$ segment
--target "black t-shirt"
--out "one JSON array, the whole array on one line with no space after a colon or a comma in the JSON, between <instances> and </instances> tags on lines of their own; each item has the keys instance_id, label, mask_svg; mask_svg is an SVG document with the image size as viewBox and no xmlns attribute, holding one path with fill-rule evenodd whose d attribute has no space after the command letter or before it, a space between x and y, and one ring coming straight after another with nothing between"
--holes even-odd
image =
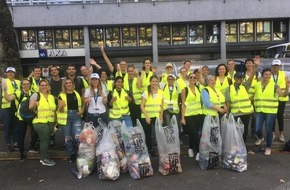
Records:
<instances>
[{"instance_id":1,"label":"black t-shirt","mask_svg":"<svg viewBox=\"0 0 290 190\"><path fill-rule=\"evenodd\" d=\"M51 78L50 81L51 89L51 93L54 97L58 97L58 96L62 89L62 79L61 79L57 81L53 80L53 78Z\"/></svg>"},{"instance_id":2,"label":"black t-shirt","mask_svg":"<svg viewBox=\"0 0 290 190\"><path fill-rule=\"evenodd\" d=\"M70 93L66 93L67 99L67 106L68 110L78 110L78 102L77 97L75 93L76 92L69 94ZM62 100L60 96L59 98L61 100Z\"/></svg>"},{"instance_id":3,"label":"black t-shirt","mask_svg":"<svg viewBox=\"0 0 290 190\"><path fill-rule=\"evenodd\" d=\"M85 88L84 85L83 79L76 76L75 78L74 76L75 90L80 94L78 95L82 96L82 90Z\"/></svg>"}]
</instances>

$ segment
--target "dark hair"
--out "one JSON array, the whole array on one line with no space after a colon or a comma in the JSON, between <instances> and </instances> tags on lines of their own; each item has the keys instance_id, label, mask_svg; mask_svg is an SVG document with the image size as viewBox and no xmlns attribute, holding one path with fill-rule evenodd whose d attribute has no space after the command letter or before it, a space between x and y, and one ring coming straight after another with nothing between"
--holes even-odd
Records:
<instances>
[{"instance_id":1,"label":"dark hair","mask_svg":"<svg viewBox=\"0 0 290 190\"><path fill-rule=\"evenodd\" d=\"M185 65L185 63L189 62L190 64L191 62L191 60L186 60L182 63Z\"/></svg>"},{"instance_id":2,"label":"dark hair","mask_svg":"<svg viewBox=\"0 0 290 190\"><path fill-rule=\"evenodd\" d=\"M74 67L74 69L76 69L75 65L71 64L68 64L66 68L66 70L70 67Z\"/></svg>"},{"instance_id":3,"label":"dark hair","mask_svg":"<svg viewBox=\"0 0 290 190\"><path fill-rule=\"evenodd\" d=\"M219 76L218 69L222 66L224 66L226 70L225 76L229 75L228 74L228 70L227 66L223 63L221 64L220 64L216 67L215 72L215 76Z\"/></svg>"},{"instance_id":4,"label":"dark hair","mask_svg":"<svg viewBox=\"0 0 290 190\"><path fill-rule=\"evenodd\" d=\"M151 62L153 61L149 58L145 58L143 61L143 62L142 70L145 70L145 61L148 60ZM150 72L152 70L151 66L150 68Z\"/></svg>"},{"instance_id":5,"label":"dark hair","mask_svg":"<svg viewBox=\"0 0 290 190\"><path fill-rule=\"evenodd\" d=\"M262 75L262 77L264 73L269 71L270 73L271 71L271 69L269 68L264 68L261 73Z\"/></svg>"},{"instance_id":6,"label":"dark hair","mask_svg":"<svg viewBox=\"0 0 290 190\"><path fill-rule=\"evenodd\" d=\"M152 94L151 89L151 85L152 84L148 85L147 89L148 93L148 97L149 96ZM157 79L159 82L159 78L155 75L152 75L150 78L150 83L154 78Z\"/></svg>"},{"instance_id":7,"label":"dark hair","mask_svg":"<svg viewBox=\"0 0 290 190\"><path fill-rule=\"evenodd\" d=\"M254 64L254 60L251 58L247 58L244 63L246 64L249 60L250 61Z\"/></svg>"},{"instance_id":8,"label":"dark hair","mask_svg":"<svg viewBox=\"0 0 290 190\"><path fill-rule=\"evenodd\" d=\"M128 71L128 68L132 68L135 69L135 66L133 65L128 65L127 68Z\"/></svg>"},{"instance_id":9,"label":"dark hair","mask_svg":"<svg viewBox=\"0 0 290 190\"><path fill-rule=\"evenodd\" d=\"M227 66L229 62L234 62L235 64L235 60L234 59L231 59L227 60Z\"/></svg>"},{"instance_id":10,"label":"dark hair","mask_svg":"<svg viewBox=\"0 0 290 190\"><path fill-rule=\"evenodd\" d=\"M195 74L199 72L199 69L196 69L192 72Z\"/></svg>"},{"instance_id":11,"label":"dark hair","mask_svg":"<svg viewBox=\"0 0 290 190\"><path fill-rule=\"evenodd\" d=\"M35 69L40 69L41 71L41 67L40 66L36 66L33 68L33 72Z\"/></svg>"}]
</instances>

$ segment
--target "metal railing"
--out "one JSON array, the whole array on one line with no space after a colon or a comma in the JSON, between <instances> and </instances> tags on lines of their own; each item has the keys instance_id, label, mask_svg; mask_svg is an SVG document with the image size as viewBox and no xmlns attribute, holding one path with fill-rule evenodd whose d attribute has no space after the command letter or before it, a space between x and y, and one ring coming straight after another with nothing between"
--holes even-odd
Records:
<instances>
[{"instance_id":1,"label":"metal railing","mask_svg":"<svg viewBox=\"0 0 290 190\"><path fill-rule=\"evenodd\" d=\"M116 3L114 4L126 3L153 2L153 3L157 2L161 2L180 1L188 1L190 2L192 0L6 0L8 6L25 6L30 5L28 6L39 5L62 5L73 4L90 4L109 3Z\"/></svg>"}]
</instances>

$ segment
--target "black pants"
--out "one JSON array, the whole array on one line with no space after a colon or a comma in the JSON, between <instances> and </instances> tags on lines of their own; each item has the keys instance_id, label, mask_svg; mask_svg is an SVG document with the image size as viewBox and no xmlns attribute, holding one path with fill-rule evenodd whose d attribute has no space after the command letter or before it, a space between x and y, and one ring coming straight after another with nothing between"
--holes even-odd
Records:
<instances>
[{"instance_id":1,"label":"black pants","mask_svg":"<svg viewBox=\"0 0 290 190\"><path fill-rule=\"evenodd\" d=\"M149 152L153 150L152 145L152 130L155 130L155 125L156 117L152 118L151 119L151 123L149 124L147 123L145 118L141 118L140 122L141 122L145 135L145 141Z\"/></svg>"},{"instance_id":2,"label":"black pants","mask_svg":"<svg viewBox=\"0 0 290 190\"><path fill-rule=\"evenodd\" d=\"M279 131L282 132L284 128L284 114L286 103L286 101L279 101L277 115L277 119L278 123ZM272 128L272 131L275 132L275 121L274 124Z\"/></svg>"},{"instance_id":3,"label":"black pants","mask_svg":"<svg viewBox=\"0 0 290 190\"><path fill-rule=\"evenodd\" d=\"M193 116L185 116L186 125L182 127L184 128L184 130L189 136L189 147L190 149L194 149L197 152L199 152L199 146L200 140L199 129L203 122L203 115L195 115Z\"/></svg>"},{"instance_id":4,"label":"black pants","mask_svg":"<svg viewBox=\"0 0 290 190\"><path fill-rule=\"evenodd\" d=\"M17 143L19 150L20 154L24 154L24 150L25 140L26 132L29 125L32 125L30 124L29 124L22 120L17 119L17 124L16 128L17 134ZM35 142L36 144L36 140L37 140L36 138Z\"/></svg>"},{"instance_id":5,"label":"black pants","mask_svg":"<svg viewBox=\"0 0 290 190\"><path fill-rule=\"evenodd\" d=\"M246 114L248 115L244 115L236 116L234 118L236 122L239 117L244 125L244 128L243 139L246 144L246 140L248 135L249 122L251 117L251 114Z\"/></svg>"},{"instance_id":6,"label":"black pants","mask_svg":"<svg viewBox=\"0 0 290 190\"><path fill-rule=\"evenodd\" d=\"M129 109L132 122L133 126L136 126L136 121L138 118L140 122L141 116L141 110L140 105L134 104L135 103L130 103L129 105Z\"/></svg>"}]
</instances>

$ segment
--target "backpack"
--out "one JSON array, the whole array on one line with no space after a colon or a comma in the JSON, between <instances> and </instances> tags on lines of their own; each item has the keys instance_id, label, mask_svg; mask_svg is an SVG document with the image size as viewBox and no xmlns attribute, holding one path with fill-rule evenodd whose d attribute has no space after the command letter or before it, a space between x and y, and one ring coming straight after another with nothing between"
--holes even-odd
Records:
<instances>
[{"instance_id":1,"label":"backpack","mask_svg":"<svg viewBox=\"0 0 290 190\"><path fill-rule=\"evenodd\" d=\"M31 123L34 118L35 118L37 114L37 110L30 110L29 107L30 96L25 95L22 91L19 101L20 102L19 105L19 114L20 116L23 120L24 121L28 123ZM40 99L40 95L39 92L35 92L37 93L37 101L41 100ZM23 98L26 97L26 99Z\"/></svg>"}]
</instances>

